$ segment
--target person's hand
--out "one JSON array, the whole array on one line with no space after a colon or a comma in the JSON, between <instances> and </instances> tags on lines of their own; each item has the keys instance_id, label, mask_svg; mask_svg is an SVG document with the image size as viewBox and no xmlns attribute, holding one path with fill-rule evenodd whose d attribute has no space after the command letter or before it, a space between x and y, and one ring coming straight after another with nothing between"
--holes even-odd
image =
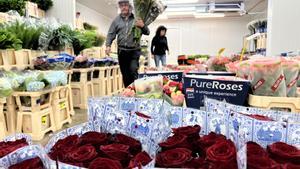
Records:
<instances>
[{"instance_id":1,"label":"person's hand","mask_svg":"<svg viewBox=\"0 0 300 169\"><path fill-rule=\"evenodd\" d=\"M140 28L143 28L145 25L143 20L139 18L136 20L136 21L135 25Z\"/></svg>"},{"instance_id":2,"label":"person's hand","mask_svg":"<svg viewBox=\"0 0 300 169\"><path fill-rule=\"evenodd\" d=\"M111 47L108 47L107 45L105 52L107 56L109 56L111 52Z\"/></svg>"}]
</instances>

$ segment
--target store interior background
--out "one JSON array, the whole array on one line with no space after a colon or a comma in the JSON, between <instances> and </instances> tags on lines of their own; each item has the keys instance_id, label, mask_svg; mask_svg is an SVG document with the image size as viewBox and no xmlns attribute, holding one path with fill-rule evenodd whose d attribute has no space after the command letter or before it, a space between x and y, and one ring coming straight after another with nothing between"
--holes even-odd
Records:
<instances>
[{"instance_id":1,"label":"store interior background","mask_svg":"<svg viewBox=\"0 0 300 169\"><path fill-rule=\"evenodd\" d=\"M300 31L300 23L295 21L300 19L300 1L296 0L242 0L244 2L246 14L242 15L236 14L228 14L224 17L200 18L196 18L182 15L169 17L167 19L162 17L150 25L151 35L144 38L150 42L155 33L156 28L160 25L165 25L168 29L167 35L171 53L167 61L168 64L177 64L177 55L184 54L201 54L216 55L219 48L226 48L224 55L229 55L240 52L243 47L244 38L249 35L250 32L247 27L247 24L254 20L263 19L267 19L268 23L267 38L267 56L279 55L283 52L295 51L299 50L300 38L299 29ZM80 12L82 21L98 26L99 32L105 35L111 23L117 14L118 8L116 0L54 0L54 6L51 10L47 12L47 16L53 16L64 22L74 25L76 19L74 13ZM206 4L210 2L222 3L233 2L241 2L241 0L198 0L198 4ZM189 0L173 0L178 3L183 2L189 3ZM172 0L164 0L167 3L172 3ZM152 58L151 65L154 65Z\"/></svg>"}]
</instances>

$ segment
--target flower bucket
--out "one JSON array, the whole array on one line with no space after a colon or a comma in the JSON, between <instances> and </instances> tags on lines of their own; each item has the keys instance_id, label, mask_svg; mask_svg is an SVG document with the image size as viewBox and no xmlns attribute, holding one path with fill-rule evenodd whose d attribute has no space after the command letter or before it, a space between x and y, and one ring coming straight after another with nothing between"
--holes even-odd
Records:
<instances>
[{"instance_id":1,"label":"flower bucket","mask_svg":"<svg viewBox=\"0 0 300 169\"><path fill-rule=\"evenodd\" d=\"M22 50L15 51L16 63L19 66L25 66L30 64L31 54L31 50L26 49L22 49Z\"/></svg>"}]
</instances>

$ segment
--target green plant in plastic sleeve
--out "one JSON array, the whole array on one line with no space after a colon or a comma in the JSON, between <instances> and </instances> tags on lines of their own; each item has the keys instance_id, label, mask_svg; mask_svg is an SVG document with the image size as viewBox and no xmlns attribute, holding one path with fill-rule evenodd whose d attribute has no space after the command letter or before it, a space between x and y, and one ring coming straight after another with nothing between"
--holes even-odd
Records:
<instances>
[{"instance_id":1,"label":"green plant in plastic sleeve","mask_svg":"<svg viewBox=\"0 0 300 169\"><path fill-rule=\"evenodd\" d=\"M287 58L282 58L282 62L281 62L283 70L283 71L285 78L287 94L288 97L297 97L297 83L299 72L299 65L298 61L289 59Z\"/></svg>"},{"instance_id":2,"label":"green plant in plastic sleeve","mask_svg":"<svg viewBox=\"0 0 300 169\"><path fill-rule=\"evenodd\" d=\"M150 77L139 79L134 82L135 89L136 91L136 95L137 97L146 98L155 98L157 99L162 98L163 94L163 78L162 76L158 76L156 77Z\"/></svg>"},{"instance_id":3,"label":"green plant in plastic sleeve","mask_svg":"<svg viewBox=\"0 0 300 169\"><path fill-rule=\"evenodd\" d=\"M52 71L44 74L44 79L49 83L50 87L54 87L64 85L66 85L68 81L67 76L67 74L65 72L61 71Z\"/></svg>"},{"instance_id":4,"label":"green plant in plastic sleeve","mask_svg":"<svg viewBox=\"0 0 300 169\"><path fill-rule=\"evenodd\" d=\"M254 60L251 65L250 68L250 79L253 91L255 95L265 96L286 97L286 89L285 80L282 67L280 59L274 58L270 58L268 59L262 59Z\"/></svg>"},{"instance_id":5,"label":"green plant in plastic sleeve","mask_svg":"<svg viewBox=\"0 0 300 169\"><path fill-rule=\"evenodd\" d=\"M30 81L32 82L28 82L26 85L26 91L31 92L35 92L43 90L45 86L45 83L37 81Z\"/></svg>"},{"instance_id":6,"label":"green plant in plastic sleeve","mask_svg":"<svg viewBox=\"0 0 300 169\"><path fill-rule=\"evenodd\" d=\"M11 95L13 91L12 87L8 79L6 78L0 78L0 98L7 97Z\"/></svg>"},{"instance_id":7,"label":"green plant in plastic sleeve","mask_svg":"<svg viewBox=\"0 0 300 169\"><path fill-rule=\"evenodd\" d=\"M143 20L146 26L150 25L153 21L154 22L159 15L160 14L166 9L166 5L165 7L160 0L133 0L134 8L134 13L136 18L139 18ZM142 30L134 25L133 24L132 32L134 35L134 39L138 42L140 41L142 34Z\"/></svg>"}]
</instances>

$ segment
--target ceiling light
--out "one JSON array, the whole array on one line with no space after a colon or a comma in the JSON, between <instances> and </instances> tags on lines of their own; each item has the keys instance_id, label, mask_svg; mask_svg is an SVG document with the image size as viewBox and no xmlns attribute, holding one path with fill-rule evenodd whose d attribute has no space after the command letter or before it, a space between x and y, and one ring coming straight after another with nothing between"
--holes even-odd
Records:
<instances>
[{"instance_id":1,"label":"ceiling light","mask_svg":"<svg viewBox=\"0 0 300 169\"><path fill-rule=\"evenodd\" d=\"M194 16L196 18L212 18L225 17L225 14L223 13L195 13Z\"/></svg>"}]
</instances>

